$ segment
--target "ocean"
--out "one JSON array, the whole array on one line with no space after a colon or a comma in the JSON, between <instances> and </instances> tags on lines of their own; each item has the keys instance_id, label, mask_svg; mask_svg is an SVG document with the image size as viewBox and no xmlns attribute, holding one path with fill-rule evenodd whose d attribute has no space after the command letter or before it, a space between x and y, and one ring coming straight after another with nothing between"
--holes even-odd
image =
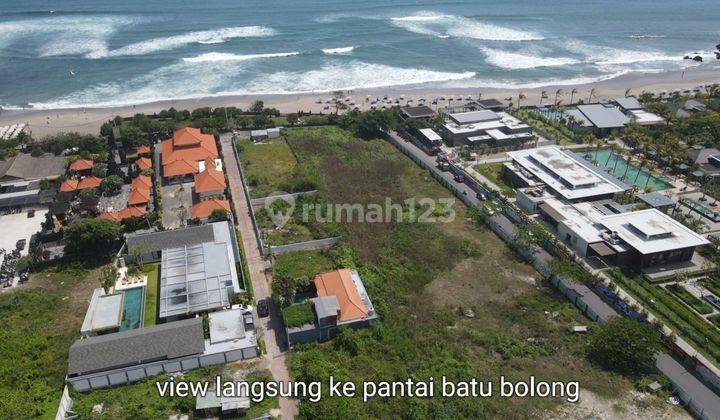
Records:
<instances>
[{"instance_id":1,"label":"ocean","mask_svg":"<svg viewBox=\"0 0 720 420\"><path fill-rule=\"evenodd\" d=\"M388 87L504 88L586 83L610 79L629 73L656 73L698 66L719 67L712 52L720 40L720 3L716 0L683 1L657 0L529 0L487 1L367 0L360 2L329 0L219 1L102 0L22 1L0 0L0 105L6 108L31 107L42 109L140 104L162 100L250 94L285 94ZM706 62L700 64L681 59L689 53L701 55Z\"/></svg>"}]
</instances>

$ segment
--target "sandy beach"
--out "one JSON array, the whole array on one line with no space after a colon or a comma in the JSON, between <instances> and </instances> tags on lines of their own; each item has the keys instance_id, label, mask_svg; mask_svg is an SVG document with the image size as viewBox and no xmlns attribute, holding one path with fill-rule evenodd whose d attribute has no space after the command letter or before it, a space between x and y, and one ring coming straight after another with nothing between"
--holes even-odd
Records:
<instances>
[{"instance_id":1,"label":"sandy beach","mask_svg":"<svg viewBox=\"0 0 720 420\"><path fill-rule=\"evenodd\" d=\"M699 85L720 83L720 66L704 66L700 68L689 68L683 71L643 74L630 74L604 81L586 84L551 85L539 87L510 88L506 89L498 88L459 87L443 88L429 86L421 87L389 87L348 91L348 95L360 109L370 109L371 99L387 97L393 100L403 97L400 105L405 105L410 98L416 105L418 98L425 98L428 105L433 98L446 97L445 101L438 101L438 107L464 103L465 97L495 98L506 102L509 97L516 106L520 92L524 95L520 105L540 104L542 92L546 90L548 98L542 103L553 102L557 89L563 89L558 98L568 104L571 90L578 89L573 101L583 100L587 102L593 89L593 101L623 96L629 88L631 94L638 95L643 92L668 93L678 89L693 89ZM3 110L0 116L0 126L21 123L27 123L35 139L60 132L74 132L97 134L102 124L118 115L126 118L140 112L149 115L171 107L190 110L205 106L215 107L232 106L247 108L256 100L263 100L266 107L274 107L285 113L299 112L328 113L334 109L324 109L324 102L333 97L330 92L297 94L207 97L194 99L172 100L135 105L101 108L84 108L41 110L30 109L12 110ZM462 97L464 101L456 101Z\"/></svg>"}]
</instances>

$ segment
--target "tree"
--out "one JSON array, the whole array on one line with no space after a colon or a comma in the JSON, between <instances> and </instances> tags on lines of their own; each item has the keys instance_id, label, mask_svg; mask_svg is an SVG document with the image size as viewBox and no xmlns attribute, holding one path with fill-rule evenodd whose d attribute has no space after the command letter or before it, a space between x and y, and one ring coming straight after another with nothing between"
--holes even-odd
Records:
<instances>
[{"instance_id":1,"label":"tree","mask_svg":"<svg viewBox=\"0 0 720 420\"><path fill-rule=\"evenodd\" d=\"M611 317L605 328L599 328L591 332L588 354L589 359L604 369L631 376L636 376L655 371L655 355L662 347L659 335L653 328L646 324L642 324L627 318L619 317Z\"/></svg>"},{"instance_id":2,"label":"tree","mask_svg":"<svg viewBox=\"0 0 720 420\"><path fill-rule=\"evenodd\" d=\"M211 220L216 221L227 220L227 215L228 217L227 211L224 209L214 209L211 213L209 217Z\"/></svg>"},{"instance_id":3,"label":"tree","mask_svg":"<svg viewBox=\"0 0 720 420\"><path fill-rule=\"evenodd\" d=\"M259 114L263 112L264 108L264 102L260 100L256 100L251 106L250 108L250 112Z\"/></svg>"},{"instance_id":4,"label":"tree","mask_svg":"<svg viewBox=\"0 0 720 420\"><path fill-rule=\"evenodd\" d=\"M360 114L357 120L357 133L359 137L368 140L382 136L383 132L391 127L393 122L392 116L389 112L377 110L372 110Z\"/></svg>"},{"instance_id":5,"label":"tree","mask_svg":"<svg viewBox=\"0 0 720 420\"><path fill-rule=\"evenodd\" d=\"M296 125L299 119L297 113L290 113L292 114L288 114L286 117L287 120L290 125Z\"/></svg>"},{"instance_id":6,"label":"tree","mask_svg":"<svg viewBox=\"0 0 720 420\"><path fill-rule=\"evenodd\" d=\"M112 250L116 244L122 231L122 227L119 223L98 218L91 218L87 219L79 219L74 221L64 229L65 249L66 253L77 256L96 256L106 254Z\"/></svg>"},{"instance_id":7,"label":"tree","mask_svg":"<svg viewBox=\"0 0 720 420\"><path fill-rule=\"evenodd\" d=\"M101 178L105 177L107 174L108 169L108 165L104 163L95 163L92 169L92 175Z\"/></svg>"},{"instance_id":8,"label":"tree","mask_svg":"<svg viewBox=\"0 0 720 420\"><path fill-rule=\"evenodd\" d=\"M572 106L574 97L578 92L579 91L575 88L574 87L571 91L570 105L571 104Z\"/></svg>"},{"instance_id":9,"label":"tree","mask_svg":"<svg viewBox=\"0 0 720 420\"><path fill-rule=\"evenodd\" d=\"M243 117L239 119L238 123L239 125L242 129L246 129L252 124L252 120L250 117L244 116Z\"/></svg>"},{"instance_id":10,"label":"tree","mask_svg":"<svg viewBox=\"0 0 720 420\"><path fill-rule=\"evenodd\" d=\"M100 187L105 193L109 195L113 195L117 193L121 188L124 183L123 179L116 175L112 175L102 180Z\"/></svg>"},{"instance_id":11,"label":"tree","mask_svg":"<svg viewBox=\"0 0 720 420\"><path fill-rule=\"evenodd\" d=\"M124 147L135 147L146 144L148 143L148 139L147 134L135 125L125 125L120 128L120 139Z\"/></svg>"},{"instance_id":12,"label":"tree","mask_svg":"<svg viewBox=\"0 0 720 420\"><path fill-rule=\"evenodd\" d=\"M113 288L117 280L118 271L114 264L110 264L103 267L100 271L99 279L100 279L102 288L106 294Z\"/></svg>"}]
</instances>

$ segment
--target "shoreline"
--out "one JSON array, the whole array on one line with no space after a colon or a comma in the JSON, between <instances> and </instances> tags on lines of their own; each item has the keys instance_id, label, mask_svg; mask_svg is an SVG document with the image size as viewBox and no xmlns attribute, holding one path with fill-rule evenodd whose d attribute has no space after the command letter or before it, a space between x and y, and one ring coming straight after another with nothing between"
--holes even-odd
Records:
<instances>
[{"instance_id":1,"label":"shoreline","mask_svg":"<svg viewBox=\"0 0 720 420\"><path fill-rule=\"evenodd\" d=\"M720 65L715 64L705 66L689 67L684 70L649 73L630 73L607 80L578 84L558 82L542 86L495 88L471 87L464 81L458 81L455 87L423 86L393 86L350 90L350 95L361 110L370 109L370 98L387 96L394 99L403 96L402 106L409 99L425 98L429 104L431 97L454 95L454 99L467 96L499 99L507 103L506 98L513 98L512 102L516 104L521 91L525 96L520 105L540 103L541 93L546 90L547 96L543 103L554 102L556 89L562 89L561 99L568 104L571 89L578 89L573 101L583 100L587 102L590 90L594 89L592 100L609 99L625 95L626 90L630 89L631 94L638 95L643 92L671 92L678 89L694 89L697 85L720 83ZM233 106L246 109L256 100L262 100L266 107L276 108L283 113L301 112L318 114L334 112L332 108L324 110L324 102L332 97L332 92L264 94L216 96L187 99L168 100L132 105L102 107L43 109L4 109L0 115L0 126L22 123L28 124L30 132L37 138L58 133L75 131L84 134L98 134L101 124L117 116L128 117L141 112L150 115L171 107L190 110L206 106L214 107ZM445 106L454 102L440 101L437 106ZM319 98L323 103L316 103Z\"/></svg>"}]
</instances>

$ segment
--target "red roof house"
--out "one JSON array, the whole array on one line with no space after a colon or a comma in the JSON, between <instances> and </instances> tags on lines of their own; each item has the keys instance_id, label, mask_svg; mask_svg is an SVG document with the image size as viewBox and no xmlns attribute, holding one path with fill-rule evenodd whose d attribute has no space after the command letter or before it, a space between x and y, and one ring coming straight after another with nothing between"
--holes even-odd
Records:
<instances>
[{"instance_id":1,"label":"red roof house","mask_svg":"<svg viewBox=\"0 0 720 420\"><path fill-rule=\"evenodd\" d=\"M198 172L198 162L219 157L214 135L204 134L198 129L187 127L182 129L175 131L172 138L162 142L162 155L163 175L167 177L180 176ZM190 169L189 164L194 166L193 171L189 173ZM181 161L180 165L175 163Z\"/></svg>"},{"instance_id":2,"label":"red roof house","mask_svg":"<svg viewBox=\"0 0 720 420\"><path fill-rule=\"evenodd\" d=\"M214 210L219 209L225 210L228 214L231 210L229 200L215 199L208 199L200 202L191 207L190 212L191 218L204 219L209 217Z\"/></svg>"}]
</instances>

